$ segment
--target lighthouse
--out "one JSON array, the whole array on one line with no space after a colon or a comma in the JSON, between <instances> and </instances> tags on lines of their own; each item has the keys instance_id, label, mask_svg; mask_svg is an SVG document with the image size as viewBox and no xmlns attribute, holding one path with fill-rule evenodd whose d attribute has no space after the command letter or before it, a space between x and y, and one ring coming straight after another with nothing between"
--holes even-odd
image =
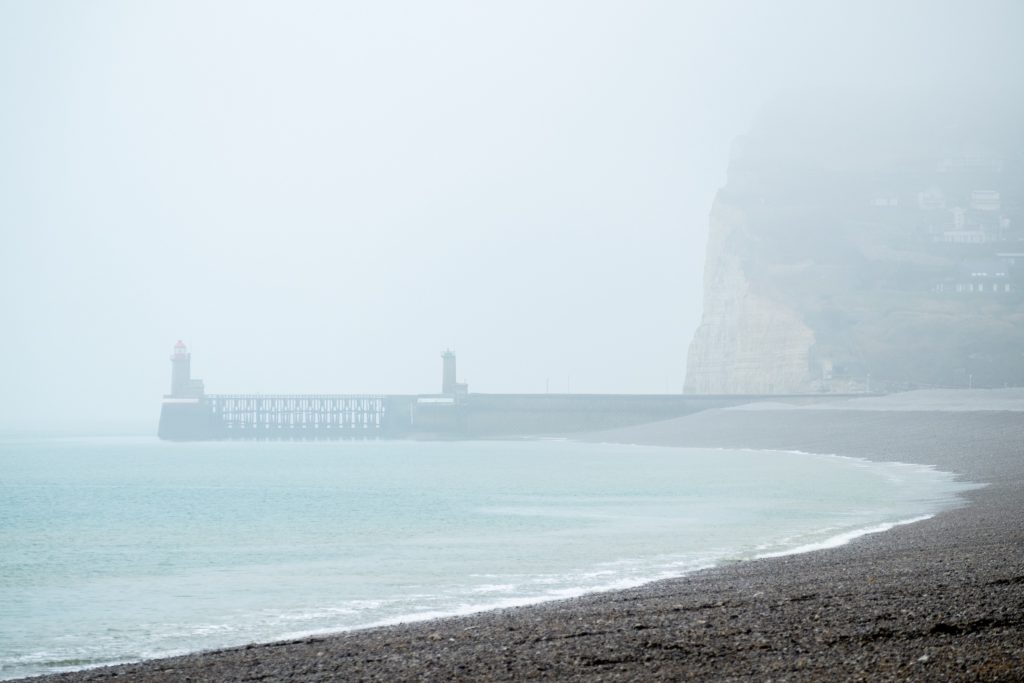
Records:
<instances>
[{"instance_id":1,"label":"lighthouse","mask_svg":"<svg viewBox=\"0 0 1024 683\"><path fill-rule=\"evenodd\" d=\"M173 398L200 398L204 393L204 388L202 380L191 378L190 363L190 355L187 346L179 339L174 347L172 355L170 359L172 364L171 390L169 396Z\"/></svg>"},{"instance_id":2,"label":"lighthouse","mask_svg":"<svg viewBox=\"0 0 1024 683\"><path fill-rule=\"evenodd\" d=\"M443 362L442 369L442 394L449 395L465 395L468 391L468 385L464 383L460 383L456 381L456 355L449 349L441 354Z\"/></svg>"},{"instance_id":3,"label":"lighthouse","mask_svg":"<svg viewBox=\"0 0 1024 683\"><path fill-rule=\"evenodd\" d=\"M188 440L218 438L221 433L204 395L204 385L202 380L191 378L190 353L183 341L179 340L174 346L171 358L171 392L163 397L158 431L159 438L173 440Z\"/></svg>"}]
</instances>

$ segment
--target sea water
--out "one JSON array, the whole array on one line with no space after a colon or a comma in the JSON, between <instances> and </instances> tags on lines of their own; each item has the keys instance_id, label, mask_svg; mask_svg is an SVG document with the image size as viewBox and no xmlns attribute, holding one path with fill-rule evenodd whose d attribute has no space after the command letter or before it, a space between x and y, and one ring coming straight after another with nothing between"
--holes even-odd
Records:
<instances>
[{"instance_id":1,"label":"sea water","mask_svg":"<svg viewBox=\"0 0 1024 683\"><path fill-rule=\"evenodd\" d=\"M0 679L185 652L450 615L626 587L723 563L835 545L856 536L927 517L958 502L957 493L967 487L949 474L921 466L790 452L668 448L558 441L451 442L362 441L165 443L149 438L6 438L0 438Z\"/></svg>"}]
</instances>

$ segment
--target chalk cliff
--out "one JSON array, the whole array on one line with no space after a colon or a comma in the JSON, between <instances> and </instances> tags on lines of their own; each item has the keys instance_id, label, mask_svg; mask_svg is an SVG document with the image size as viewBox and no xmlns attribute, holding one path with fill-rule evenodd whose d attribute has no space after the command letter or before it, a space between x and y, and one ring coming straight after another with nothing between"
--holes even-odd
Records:
<instances>
[{"instance_id":1,"label":"chalk cliff","mask_svg":"<svg viewBox=\"0 0 1024 683\"><path fill-rule=\"evenodd\" d=\"M771 297L750 283L740 254L747 239L744 211L719 200L712 209L707 261L704 277L705 305L704 316L691 345L687 375L687 391L695 393L763 393L805 391L812 387L808 370L808 359L815 340L813 331L803 322L798 313L783 301Z\"/></svg>"},{"instance_id":2,"label":"chalk cliff","mask_svg":"<svg viewBox=\"0 0 1024 683\"><path fill-rule=\"evenodd\" d=\"M777 102L763 112L751 132L736 142L726 186L719 191L712 210L704 278L704 315L689 347L685 390L694 393L792 393L942 386L1024 385L1024 124L1018 108L1003 104L960 106L943 101L906 103L830 98Z\"/></svg>"}]
</instances>

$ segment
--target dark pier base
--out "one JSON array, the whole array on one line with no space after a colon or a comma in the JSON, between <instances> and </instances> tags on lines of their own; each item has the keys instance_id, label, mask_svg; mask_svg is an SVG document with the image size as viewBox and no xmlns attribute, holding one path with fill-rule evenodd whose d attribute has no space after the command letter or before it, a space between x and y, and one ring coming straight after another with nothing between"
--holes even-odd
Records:
<instances>
[{"instance_id":1,"label":"dark pier base","mask_svg":"<svg viewBox=\"0 0 1024 683\"><path fill-rule=\"evenodd\" d=\"M180 441L193 440L207 440L223 438L220 434L222 426L218 418L210 410L209 406L204 403L203 399L166 399L162 405L158 431L159 438L166 440Z\"/></svg>"}]
</instances>

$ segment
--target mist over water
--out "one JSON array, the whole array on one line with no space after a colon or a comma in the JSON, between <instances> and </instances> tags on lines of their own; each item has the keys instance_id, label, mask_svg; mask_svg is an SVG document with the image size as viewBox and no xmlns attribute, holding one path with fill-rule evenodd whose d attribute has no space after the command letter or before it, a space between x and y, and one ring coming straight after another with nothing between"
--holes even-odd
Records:
<instances>
[{"instance_id":1,"label":"mist over water","mask_svg":"<svg viewBox=\"0 0 1024 683\"><path fill-rule=\"evenodd\" d=\"M550 441L518 442L241 442L194 444L161 443L149 438L22 438L0 440L0 577L0 675L5 678L139 658L509 606L635 585L721 563L835 544L949 507L966 486L930 468L796 453L663 448Z\"/></svg>"}]
</instances>

